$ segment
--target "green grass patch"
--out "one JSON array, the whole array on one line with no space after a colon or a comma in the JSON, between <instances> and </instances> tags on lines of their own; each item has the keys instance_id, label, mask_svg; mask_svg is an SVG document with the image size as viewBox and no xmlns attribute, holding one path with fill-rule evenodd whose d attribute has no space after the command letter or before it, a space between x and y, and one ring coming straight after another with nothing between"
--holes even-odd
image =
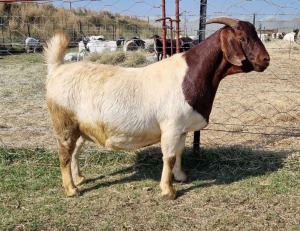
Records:
<instances>
[{"instance_id":1,"label":"green grass patch","mask_svg":"<svg viewBox=\"0 0 300 231\"><path fill-rule=\"evenodd\" d=\"M208 149L202 149L200 153L195 153L190 150L189 156L186 160L186 164L188 169L194 170L195 176L191 175L196 179L199 178L199 171L207 173L201 178L215 179L219 184L226 184L243 179L249 177L257 176L265 174L276 170L283 166L284 157L282 155L278 155L271 153L260 151L253 151L250 149L244 148L237 146L230 146L232 147L227 147Z\"/></svg>"},{"instance_id":2,"label":"green grass patch","mask_svg":"<svg viewBox=\"0 0 300 231\"><path fill-rule=\"evenodd\" d=\"M184 159L184 167L187 171L190 180L186 183L174 183L179 196L175 201L165 201L161 199L159 185L162 168L162 155L160 149L154 147L145 149L135 154L131 153L100 151L87 146L79 160L88 181L80 187L82 195L76 198L66 198L61 183L61 177L57 152L51 153L43 149L8 149L4 147L0 148L0 176L2 180L0 184L1 191L0 198L0 230L138 230L178 230L178 226L185 230L212 230L216 229L229 230L235 229L240 230L296 230L299 225L299 202L300 174L294 167L297 163L298 159L294 157L290 159L276 153L250 150L235 146L224 148L203 148L199 154L186 149Z\"/></svg>"}]
</instances>

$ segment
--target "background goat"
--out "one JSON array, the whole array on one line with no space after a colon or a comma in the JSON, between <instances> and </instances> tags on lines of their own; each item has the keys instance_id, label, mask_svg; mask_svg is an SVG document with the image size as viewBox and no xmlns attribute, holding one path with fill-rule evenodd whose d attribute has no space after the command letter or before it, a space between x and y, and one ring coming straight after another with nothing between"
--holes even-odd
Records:
<instances>
[{"instance_id":1,"label":"background goat","mask_svg":"<svg viewBox=\"0 0 300 231\"><path fill-rule=\"evenodd\" d=\"M160 36L156 35L153 36L154 42L154 49L157 56L157 61L162 60L163 56L163 44L161 39ZM176 40L166 39L166 52L167 56L170 56L176 53Z\"/></svg>"},{"instance_id":2,"label":"background goat","mask_svg":"<svg viewBox=\"0 0 300 231\"><path fill-rule=\"evenodd\" d=\"M124 46L125 38L121 36L117 41L116 39L116 44L118 48L119 48Z\"/></svg>"},{"instance_id":3,"label":"background goat","mask_svg":"<svg viewBox=\"0 0 300 231\"><path fill-rule=\"evenodd\" d=\"M161 60L163 55L163 44L161 39L160 36L156 35L152 36L152 37L154 40L154 50L157 56L157 61ZM180 52L186 51L195 46L194 41L190 38L186 37L182 37L181 39L180 37ZM166 39L166 53L169 57L174 54L176 53L176 39L170 40L172 39Z\"/></svg>"},{"instance_id":4,"label":"background goat","mask_svg":"<svg viewBox=\"0 0 300 231\"><path fill-rule=\"evenodd\" d=\"M206 23L222 23L227 25L214 33L201 43L184 53L176 54L169 58L142 68L129 68L85 62L63 64L63 58L69 42L67 34L56 34L47 44L45 48L45 55L48 71L46 86L47 91L46 96L49 113L57 137L60 163L63 183L67 196L73 196L78 194L77 186L84 182L84 178L79 169L78 156L84 140L89 140L107 148L132 150L160 142L163 155L163 167L160 185L163 197L175 199L176 193L172 184L172 173L177 181L184 181L188 178L181 168L181 159L184 149L186 136L188 132L199 130L207 126L214 99L219 83L225 76L237 73L255 71L262 72L268 67L270 59L269 55L251 23L228 18L217 18Z\"/></svg>"},{"instance_id":5,"label":"background goat","mask_svg":"<svg viewBox=\"0 0 300 231\"><path fill-rule=\"evenodd\" d=\"M41 48L40 42L39 40L31 37L27 37L25 41L25 48L27 52L28 53L32 52L35 53L40 46Z\"/></svg>"},{"instance_id":6,"label":"background goat","mask_svg":"<svg viewBox=\"0 0 300 231\"><path fill-rule=\"evenodd\" d=\"M91 40L87 43L86 47L87 51L92 52L90 53L96 52L101 53L109 51L115 51L117 50L117 46L116 41L106 41L99 39L101 40Z\"/></svg>"},{"instance_id":7,"label":"background goat","mask_svg":"<svg viewBox=\"0 0 300 231\"><path fill-rule=\"evenodd\" d=\"M86 54L86 51L85 50L81 50L83 51L76 53L78 52L74 52L66 53L64 57L64 61L79 61L83 59Z\"/></svg>"},{"instance_id":8,"label":"background goat","mask_svg":"<svg viewBox=\"0 0 300 231\"><path fill-rule=\"evenodd\" d=\"M292 32L285 34L283 38L284 41L294 42L297 41L298 36L299 32L299 29L297 29Z\"/></svg>"},{"instance_id":9,"label":"background goat","mask_svg":"<svg viewBox=\"0 0 300 231\"><path fill-rule=\"evenodd\" d=\"M124 52L129 51L134 51L140 49L144 49L145 47L145 41L143 41L143 40L136 37L132 37L134 38L125 41L124 44L123 48Z\"/></svg>"},{"instance_id":10,"label":"background goat","mask_svg":"<svg viewBox=\"0 0 300 231\"><path fill-rule=\"evenodd\" d=\"M295 42L295 32L292 32L285 34L283 38L283 41Z\"/></svg>"}]
</instances>

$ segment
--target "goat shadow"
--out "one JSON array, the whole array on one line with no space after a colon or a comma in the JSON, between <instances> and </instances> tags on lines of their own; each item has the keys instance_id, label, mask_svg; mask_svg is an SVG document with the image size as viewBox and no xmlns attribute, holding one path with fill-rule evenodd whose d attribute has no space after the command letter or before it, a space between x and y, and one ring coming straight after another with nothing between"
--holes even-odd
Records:
<instances>
[{"instance_id":1,"label":"goat shadow","mask_svg":"<svg viewBox=\"0 0 300 231\"><path fill-rule=\"evenodd\" d=\"M284 160L289 153L285 152L266 151L260 150L256 151L240 146L229 146L220 148L201 148L198 152L190 148L185 148L183 159L183 168L188 176L188 183L192 183L193 186L177 191L178 197L196 188L203 187L208 187L213 185L228 184L242 180L250 177L264 175L276 171L282 167ZM111 176L118 175L125 175L117 180L111 181L102 180L106 177L102 175L92 178L88 178L86 182L88 184L81 190L81 194L103 187L108 187L115 184L122 184L135 181L141 181L147 179L153 179L159 183L163 165L160 147L150 147L144 149L137 153L136 160L132 166L107 174Z\"/></svg>"}]
</instances>

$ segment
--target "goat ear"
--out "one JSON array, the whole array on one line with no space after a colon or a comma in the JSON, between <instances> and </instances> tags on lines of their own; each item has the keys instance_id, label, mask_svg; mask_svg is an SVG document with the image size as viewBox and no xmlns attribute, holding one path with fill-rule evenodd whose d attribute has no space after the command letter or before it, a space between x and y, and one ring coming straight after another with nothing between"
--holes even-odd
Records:
<instances>
[{"instance_id":1,"label":"goat ear","mask_svg":"<svg viewBox=\"0 0 300 231\"><path fill-rule=\"evenodd\" d=\"M236 66L242 66L242 61L246 59L246 58L240 44L237 40L231 28L226 28L221 31L220 36L221 44L221 48L227 60L232 64Z\"/></svg>"}]
</instances>

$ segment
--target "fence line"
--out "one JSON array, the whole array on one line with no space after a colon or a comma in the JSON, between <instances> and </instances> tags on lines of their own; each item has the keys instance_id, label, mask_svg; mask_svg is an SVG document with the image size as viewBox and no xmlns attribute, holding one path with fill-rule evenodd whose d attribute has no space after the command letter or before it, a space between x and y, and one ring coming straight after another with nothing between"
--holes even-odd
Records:
<instances>
[{"instance_id":1,"label":"fence line","mask_svg":"<svg viewBox=\"0 0 300 231\"><path fill-rule=\"evenodd\" d=\"M217 93L209 125L202 133L201 142L206 145L226 145L233 142L239 145L261 147L265 145L275 145L290 138L299 139L300 133L300 70L299 64L300 56L300 44L286 42L276 39L264 43L271 56L271 66L263 73L241 74L227 77L223 80ZM68 32L74 44L81 40L82 32L87 35L103 35L110 40L116 40L119 36L130 37L135 36L149 39L152 35L161 33L160 23L154 20L161 18L160 1L152 0L135 1L119 8L118 1L105 5L105 1L58 1L42 1L38 3L21 3L17 5L12 4L9 10L0 7L0 55L6 52L23 49L25 38L29 36L36 37L43 42L57 30L62 29ZM263 3L270 8L276 8L274 15L264 11L265 5L253 12L247 7L250 2L233 0L224 2L223 7L214 1L208 1L207 19L222 16L227 16L239 18L252 22L254 15L256 27L265 30L276 29L281 32L289 32L300 28L300 2L295 1L289 2L289 6L276 5L274 1L252 1ZM182 0L180 4L181 35L198 36L199 16L199 1L191 0L188 7ZM221 25L207 25L205 34L208 36L218 29ZM11 14L17 7L26 9L27 13L21 11L17 14ZM174 18L175 11L168 9L166 15ZM96 4L99 12L93 12L88 9ZM138 10L142 10L143 15L138 16ZM170 7L169 0L166 7ZM112 13L106 11L112 9ZM50 4L55 4L56 8Z\"/></svg>"}]
</instances>

